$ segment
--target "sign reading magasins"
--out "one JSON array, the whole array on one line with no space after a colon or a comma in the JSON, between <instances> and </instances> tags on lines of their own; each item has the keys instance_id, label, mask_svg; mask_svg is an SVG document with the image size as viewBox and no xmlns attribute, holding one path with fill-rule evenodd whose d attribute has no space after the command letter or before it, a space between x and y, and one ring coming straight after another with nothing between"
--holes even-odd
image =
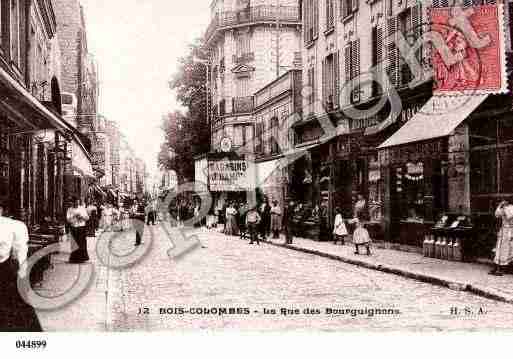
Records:
<instances>
[{"instance_id":1,"label":"sign reading magasins","mask_svg":"<svg viewBox=\"0 0 513 359\"><path fill-rule=\"evenodd\" d=\"M234 160L224 159L222 160L209 160L208 169L208 174L209 186L211 191L241 191L254 189L255 185L255 177L254 164L246 160Z\"/></svg>"}]
</instances>

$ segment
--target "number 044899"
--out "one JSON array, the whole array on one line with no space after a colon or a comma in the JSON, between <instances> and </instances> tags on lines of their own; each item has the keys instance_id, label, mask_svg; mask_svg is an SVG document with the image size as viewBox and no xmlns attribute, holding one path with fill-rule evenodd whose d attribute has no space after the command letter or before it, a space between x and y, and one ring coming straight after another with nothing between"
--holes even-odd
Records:
<instances>
[{"instance_id":1,"label":"number 044899","mask_svg":"<svg viewBox=\"0 0 513 359\"><path fill-rule=\"evenodd\" d=\"M46 340L17 340L16 343L16 348L19 349L45 349L47 345L47 344Z\"/></svg>"}]
</instances>

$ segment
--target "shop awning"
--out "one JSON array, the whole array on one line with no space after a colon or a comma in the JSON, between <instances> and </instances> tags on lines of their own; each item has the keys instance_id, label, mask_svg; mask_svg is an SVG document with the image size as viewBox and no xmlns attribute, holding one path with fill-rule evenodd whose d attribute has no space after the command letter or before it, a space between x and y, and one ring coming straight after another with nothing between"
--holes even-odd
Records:
<instances>
[{"instance_id":1,"label":"shop awning","mask_svg":"<svg viewBox=\"0 0 513 359\"><path fill-rule=\"evenodd\" d=\"M270 184L268 180L271 176L279 172L274 172L281 170L280 160L272 160L268 161L262 162L256 164L256 181L257 179L256 187L264 187Z\"/></svg>"},{"instance_id":2,"label":"shop awning","mask_svg":"<svg viewBox=\"0 0 513 359\"><path fill-rule=\"evenodd\" d=\"M92 166L90 158L87 154L85 149L73 139L72 146L72 161L73 171L76 176L85 177L90 177L94 178L95 177Z\"/></svg>"},{"instance_id":3,"label":"shop awning","mask_svg":"<svg viewBox=\"0 0 513 359\"><path fill-rule=\"evenodd\" d=\"M385 148L447 136L451 134L456 128L460 124L489 96L485 94L483 95L465 95L449 97L447 96L433 96L413 117L388 139L377 148Z\"/></svg>"},{"instance_id":4,"label":"shop awning","mask_svg":"<svg viewBox=\"0 0 513 359\"><path fill-rule=\"evenodd\" d=\"M42 121L37 124L29 123L34 129L39 128L53 128L61 130L64 130L69 128L62 118L52 112L39 101L26 89L14 79L4 69L0 67L0 82L2 86L2 91L5 89L10 92L2 101L12 100L12 101L16 102L17 106L21 105L24 113L17 117L21 118L27 117L22 121L27 121L27 122L36 120L36 117Z\"/></svg>"}]
</instances>

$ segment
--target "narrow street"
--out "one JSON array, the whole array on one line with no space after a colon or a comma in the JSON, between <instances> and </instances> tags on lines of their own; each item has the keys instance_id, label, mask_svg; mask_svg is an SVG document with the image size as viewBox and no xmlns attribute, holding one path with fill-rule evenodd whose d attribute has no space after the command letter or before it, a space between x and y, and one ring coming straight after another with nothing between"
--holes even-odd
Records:
<instances>
[{"instance_id":1,"label":"narrow street","mask_svg":"<svg viewBox=\"0 0 513 359\"><path fill-rule=\"evenodd\" d=\"M37 313L46 331L77 330L106 330L111 331L204 329L289 330L314 329L327 331L338 330L430 330L511 328L513 321L513 305L493 301L473 295L362 268L319 257L264 244L251 246L245 241L213 232L196 231L203 246L188 254L179 262L170 260L166 251L172 247L162 228L158 226L146 227L145 244L148 253L137 265L120 270L108 269L95 258L94 240L90 240L90 252L97 274L92 288L87 294L65 308L55 311ZM66 288L77 268L64 262L65 257L57 259L54 269L47 277L40 291L57 292ZM114 253L119 255L132 249L134 233L125 233L114 242ZM199 308L249 308L249 314L198 314ZM325 308L367 310L367 314L352 313L327 314ZM370 317L369 310L386 309L395 314L376 314ZM299 314L281 313L282 308L292 310L299 309ZM305 314L304 309L319 310L318 314ZM459 308L458 316L451 314L451 307ZM275 310L277 314L264 314L264 310ZM471 309L473 314L464 314L465 307ZM149 314L140 313L145 307L149 309ZM178 314L181 307L186 313ZM63 270L63 265L73 269ZM168 314L161 314L162 307Z\"/></svg>"}]
</instances>

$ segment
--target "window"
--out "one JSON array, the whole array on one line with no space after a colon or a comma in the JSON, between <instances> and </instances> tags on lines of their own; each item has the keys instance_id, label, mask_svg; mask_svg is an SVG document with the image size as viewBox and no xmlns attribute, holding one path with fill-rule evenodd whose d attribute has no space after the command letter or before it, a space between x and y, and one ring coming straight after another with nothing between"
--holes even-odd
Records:
<instances>
[{"instance_id":1,"label":"window","mask_svg":"<svg viewBox=\"0 0 513 359\"><path fill-rule=\"evenodd\" d=\"M263 153L264 146L263 145L263 133L264 131L262 119L259 119L257 123L256 122L255 135L256 140L255 143L255 152L258 153Z\"/></svg>"},{"instance_id":2,"label":"window","mask_svg":"<svg viewBox=\"0 0 513 359\"><path fill-rule=\"evenodd\" d=\"M372 27L372 36L371 53L372 57L371 62L372 60L371 66L376 69L376 72L379 76L381 73L380 65L382 61L383 53L383 33L382 29L377 27ZM381 87L380 83L374 81L372 85L372 96L377 96L381 94L383 89Z\"/></svg>"},{"instance_id":3,"label":"window","mask_svg":"<svg viewBox=\"0 0 513 359\"><path fill-rule=\"evenodd\" d=\"M242 30L236 33L236 57L234 62L237 63L242 62L246 62L250 60L249 58L251 53L251 35L250 31L246 30Z\"/></svg>"},{"instance_id":4,"label":"window","mask_svg":"<svg viewBox=\"0 0 513 359\"><path fill-rule=\"evenodd\" d=\"M236 96L240 98L241 97L245 97L249 96L250 92L250 84L249 77L241 77L236 80Z\"/></svg>"},{"instance_id":5,"label":"window","mask_svg":"<svg viewBox=\"0 0 513 359\"><path fill-rule=\"evenodd\" d=\"M344 19L348 17L354 13L358 10L358 0L340 0L340 15L342 19Z\"/></svg>"},{"instance_id":6,"label":"window","mask_svg":"<svg viewBox=\"0 0 513 359\"><path fill-rule=\"evenodd\" d=\"M306 45L314 41L318 36L318 28L319 16L318 9L319 3L318 5L318 0L305 0L304 7L304 40Z\"/></svg>"},{"instance_id":7,"label":"window","mask_svg":"<svg viewBox=\"0 0 513 359\"><path fill-rule=\"evenodd\" d=\"M405 39L411 38L412 24L412 13L411 8L406 8L398 17L398 25L400 33L404 36ZM398 60L399 60L401 85L406 85L412 81L412 75L410 67L402 57L399 57Z\"/></svg>"},{"instance_id":8,"label":"window","mask_svg":"<svg viewBox=\"0 0 513 359\"><path fill-rule=\"evenodd\" d=\"M17 65L19 65L20 55L20 44L19 13L18 0L11 0L11 11L10 22L11 34L10 39L11 37L11 60Z\"/></svg>"},{"instance_id":9,"label":"window","mask_svg":"<svg viewBox=\"0 0 513 359\"><path fill-rule=\"evenodd\" d=\"M326 31L332 30L334 27L334 0L326 0Z\"/></svg>"},{"instance_id":10,"label":"window","mask_svg":"<svg viewBox=\"0 0 513 359\"><path fill-rule=\"evenodd\" d=\"M399 83L399 53L395 43L395 35L397 31L397 20L396 16L391 18L387 19L387 28L386 61L387 59L386 68L386 72L390 82L392 86L397 86Z\"/></svg>"},{"instance_id":11,"label":"window","mask_svg":"<svg viewBox=\"0 0 513 359\"><path fill-rule=\"evenodd\" d=\"M315 90L316 92L315 85L315 71L314 67L310 67L307 71L307 85L309 88L309 92L307 98L307 103L309 104L313 104L315 100Z\"/></svg>"},{"instance_id":12,"label":"window","mask_svg":"<svg viewBox=\"0 0 513 359\"><path fill-rule=\"evenodd\" d=\"M243 146L245 141L244 136L244 126L242 125L237 125L235 126L234 127L234 137L233 141L235 146L238 147Z\"/></svg>"},{"instance_id":13,"label":"window","mask_svg":"<svg viewBox=\"0 0 513 359\"><path fill-rule=\"evenodd\" d=\"M345 70L346 82L351 82L351 92L350 97L351 103L359 102L360 98L360 85L359 81L360 69L360 40L358 39L348 43L345 48Z\"/></svg>"},{"instance_id":14,"label":"window","mask_svg":"<svg viewBox=\"0 0 513 359\"><path fill-rule=\"evenodd\" d=\"M330 111L338 107L339 103L339 88L340 84L339 75L339 51L326 57L323 63L323 101L325 106L328 111Z\"/></svg>"},{"instance_id":15,"label":"window","mask_svg":"<svg viewBox=\"0 0 513 359\"><path fill-rule=\"evenodd\" d=\"M279 146L278 142L279 136L279 121L278 117L274 116L276 117L272 117L270 121L271 133L270 143L271 147L271 154L278 154L279 152Z\"/></svg>"}]
</instances>

